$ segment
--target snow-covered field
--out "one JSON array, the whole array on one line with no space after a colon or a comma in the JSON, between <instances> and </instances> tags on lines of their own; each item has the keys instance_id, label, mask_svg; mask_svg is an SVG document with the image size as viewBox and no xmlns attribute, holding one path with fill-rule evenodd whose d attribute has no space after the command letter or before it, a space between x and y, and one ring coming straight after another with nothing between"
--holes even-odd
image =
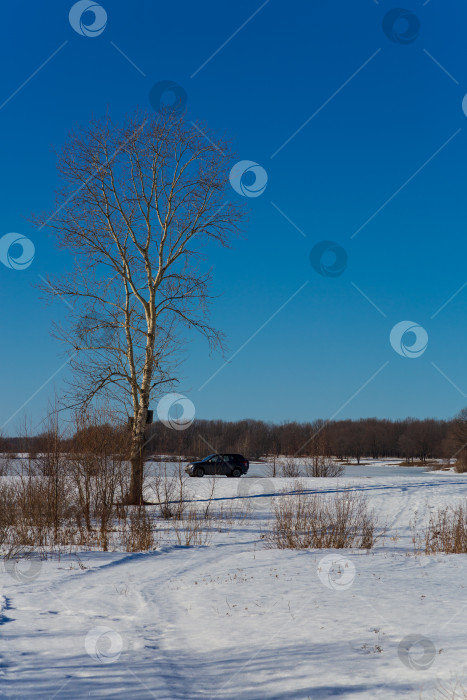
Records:
<instances>
[{"instance_id":1,"label":"snow-covered field","mask_svg":"<svg viewBox=\"0 0 467 700\"><path fill-rule=\"evenodd\" d=\"M316 550L298 551L265 549L261 536L273 512L271 494L293 487L293 480L254 477L235 479L217 478L214 496L219 503L250 502L249 515L226 532L214 531L209 545L187 548L164 542L155 552L140 554L83 552L42 561L34 559L17 565L0 563L0 698L156 698L297 699L350 698L354 700L439 697L433 691L438 680L463 679L466 669L467 558L463 555L413 556L411 522L425 523L438 506L458 503L467 497L467 475L416 472L414 476L385 476L374 463L374 476L302 480L310 490L334 490L344 486L364 490L370 504L389 525L388 535L372 552ZM205 477L188 480L192 498L208 498L213 480Z\"/></svg>"}]
</instances>

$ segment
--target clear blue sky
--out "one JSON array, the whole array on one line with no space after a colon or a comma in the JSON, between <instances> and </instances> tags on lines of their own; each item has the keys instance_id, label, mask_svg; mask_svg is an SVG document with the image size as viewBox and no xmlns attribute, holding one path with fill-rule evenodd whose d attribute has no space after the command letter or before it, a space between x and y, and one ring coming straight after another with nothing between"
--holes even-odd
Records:
<instances>
[{"instance_id":1,"label":"clear blue sky","mask_svg":"<svg viewBox=\"0 0 467 700\"><path fill-rule=\"evenodd\" d=\"M71 265L66 253L58 252L44 230L39 232L27 221L31 212L52 211L57 178L53 148L60 148L70 129L108 111L116 119L138 106L150 107L148 96L152 85L163 79L181 84L188 94L188 118L234 137L238 158L256 162L266 169L269 183L261 196L244 200L251 211L244 236L234 241L230 250L209 249L207 264L213 267L215 294L213 321L228 334L230 362L207 383L225 359L209 355L204 341L194 338L189 348L178 389L194 402L198 417L232 419L248 417L277 421L338 417L450 417L467 404L466 319L467 277L467 122L461 105L467 90L466 7L457 0L404 1L404 7L419 19L419 32L410 15L395 22L391 40L382 30L383 17L395 6L385 0L301 0L177 2L102 0L108 23L99 36L82 36L71 27L67 16L73 2L54 0L44 3L17 0L3 7L0 34L1 85L0 90L1 211L0 236L18 231L35 243L35 259L25 270L14 270L0 262L2 387L0 398L0 425L11 435L26 415L35 427L55 389L59 390L67 369L53 376L64 362L63 350L49 334L52 319L66 318L66 305L45 306L34 286L41 274L58 273ZM414 360L397 354L388 340L392 327L407 319L425 328L429 339L426 351ZM318 274L310 263L310 250L323 239L335 242L347 252L346 270L334 278ZM404 43L404 33L415 30ZM242 199L231 189L229 197ZM303 124L303 128L277 152Z\"/></svg>"}]
</instances>

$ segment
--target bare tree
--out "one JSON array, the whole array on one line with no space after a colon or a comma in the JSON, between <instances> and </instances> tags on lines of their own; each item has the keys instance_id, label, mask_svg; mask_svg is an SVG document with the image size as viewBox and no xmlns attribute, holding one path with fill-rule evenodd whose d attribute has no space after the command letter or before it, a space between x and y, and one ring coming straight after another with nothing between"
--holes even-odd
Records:
<instances>
[{"instance_id":1,"label":"bare tree","mask_svg":"<svg viewBox=\"0 0 467 700\"><path fill-rule=\"evenodd\" d=\"M48 279L42 289L54 298L59 295L72 306L70 325L54 327L56 335L67 343L73 378L69 386L67 406L88 406L98 395L112 402L121 400L131 418L131 481L127 501L135 505L143 502L143 460L144 432L151 398L167 390L175 380L174 371L187 329L195 328L205 336L212 348L222 346L222 335L208 324L210 273L200 273L197 266L202 246L212 239L226 245L230 234L236 231L243 214L242 210L226 200L227 171L231 157L227 143L211 134L203 126L203 133L186 122L171 108L157 115L137 113L118 126L107 117L71 135L58 161L64 187L57 194L55 213L39 220L53 230L61 247L72 253L76 261L73 271L59 279Z\"/></svg>"}]
</instances>

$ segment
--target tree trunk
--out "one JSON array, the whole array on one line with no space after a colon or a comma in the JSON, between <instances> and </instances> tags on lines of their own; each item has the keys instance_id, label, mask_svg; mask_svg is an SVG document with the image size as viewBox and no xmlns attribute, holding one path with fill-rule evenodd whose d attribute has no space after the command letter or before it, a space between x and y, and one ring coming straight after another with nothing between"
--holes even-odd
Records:
<instances>
[{"instance_id":1,"label":"tree trunk","mask_svg":"<svg viewBox=\"0 0 467 700\"><path fill-rule=\"evenodd\" d=\"M127 500L127 505L143 505L143 461L142 452L133 455L130 460L131 466L131 475L130 488ZM141 449L142 447L142 441L141 443Z\"/></svg>"},{"instance_id":2,"label":"tree trunk","mask_svg":"<svg viewBox=\"0 0 467 700\"><path fill-rule=\"evenodd\" d=\"M143 480L144 462L143 458L144 436L143 432L133 433L132 440L132 447L130 459L131 470L130 489L126 501L128 505L143 505Z\"/></svg>"},{"instance_id":3,"label":"tree trunk","mask_svg":"<svg viewBox=\"0 0 467 700\"><path fill-rule=\"evenodd\" d=\"M140 410L139 415L134 421L132 430L130 463L131 469L130 489L126 501L127 505L144 505L143 492L144 464L144 459L143 455L145 442L145 429L147 409Z\"/></svg>"}]
</instances>

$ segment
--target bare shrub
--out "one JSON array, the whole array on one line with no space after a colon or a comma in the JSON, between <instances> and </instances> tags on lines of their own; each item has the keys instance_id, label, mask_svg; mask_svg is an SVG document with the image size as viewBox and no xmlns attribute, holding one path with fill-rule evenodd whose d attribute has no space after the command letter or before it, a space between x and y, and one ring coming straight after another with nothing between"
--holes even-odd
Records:
<instances>
[{"instance_id":1,"label":"bare shrub","mask_svg":"<svg viewBox=\"0 0 467 700\"><path fill-rule=\"evenodd\" d=\"M195 507L190 507L184 511L180 518L172 521L172 526L176 536L177 544L187 546L205 545L209 543L212 537L212 528L209 522L206 521L203 512L198 511Z\"/></svg>"},{"instance_id":2,"label":"bare shrub","mask_svg":"<svg viewBox=\"0 0 467 700\"><path fill-rule=\"evenodd\" d=\"M61 445L62 437L59 430L56 412L51 413L47 430L41 437L41 451L35 460L27 459L16 476L14 482L14 490L11 497L17 508L17 514L14 526L10 532L10 544L16 546L37 547L41 548L62 546L69 543L75 537L74 514L75 505L67 468L67 461Z\"/></svg>"},{"instance_id":3,"label":"bare shrub","mask_svg":"<svg viewBox=\"0 0 467 700\"><path fill-rule=\"evenodd\" d=\"M15 496L15 491L12 485L6 483L4 484L0 484L0 547L2 547L8 543L11 535L12 530L16 524L19 512L17 506Z\"/></svg>"},{"instance_id":4,"label":"bare shrub","mask_svg":"<svg viewBox=\"0 0 467 700\"><path fill-rule=\"evenodd\" d=\"M455 464L454 469L455 473L466 473L467 471L467 459L463 458L464 459L458 459Z\"/></svg>"},{"instance_id":5,"label":"bare shrub","mask_svg":"<svg viewBox=\"0 0 467 700\"><path fill-rule=\"evenodd\" d=\"M15 483L11 493L10 511L13 515L9 530L8 542L10 547L25 547L37 549L57 548L74 544L76 540L78 531L74 519L74 504L67 489L61 479L52 479L41 475L20 479Z\"/></svg>"},{"instance_id":6,"label":"bare shrub","mask_svg":"<svg viewBox=\"0 0 467 700\"><path fill-rule=\"evenodd\" d=\"M276 499L274 506L274 520L270 529L262 536L267 546L281 549L330 548L355 548L372 549L377 538L378 521L374 512L368 509L366 498L360 494L349 492L343 492L329 496L314 494L307 495L303 493L281 496Z\"/></svg>"},{"instance_id":7,"label":"bare shrub","mask_svg":"<svg viewBox=\"0 0 467 700\"><path fill-rule=\"evenodd\" d=\"M4 490L0 500L9 498L9 510L3 506L1 518L9 520L8 547L28 547L59 550L64 547L91 546L107 550L110 545L116 517L123 515L117 512L116 498L124 492L126 458L125 447L127 441L124 434L105 421L104 413L97 412L82 414L76 418L76 432L73 438L65 441L59 430L56 414L52 413L47 431L40 436L40 446L34 459L28 458L17 473L9 491Z\"/></svg>"},{"instance_id":8,"label":"bare shrub","mask_svg":"<svg viewBox=\"0 0 467 700\"><path fill-rule=\"evenodd\" d=\"M281 460L281 473L283 477L296 478L300 476L300 468L299 464L296 459L292 458L288 458Z\"/></svg>"},{"instance_id":9,"label":"bare shrub","mask_svg":"<svg viewBox=\"0 0 467 700\"><path fill-rule=\"evenodd\" d=\"M318 456L314 456L313 458L305 461L304 466L305 474L310 477L315 477L322 478L326 477L335 478L342 476L345 470L345 466L334 461L328 457Z\"/></svg>"},{"instance_id":10,"label":"bare shrub","mask_svg":"<svg viewBox=\"0 0 467 700\"><path fill-rule=\"evenodd\" d=\"M50 543L57 544L60 539L60 533L62 521L62 513L63 499L52 499L48 502L49 486L44 477L31 477L27 480L23 480L17 484L15 496L15 500L19 511L19 516L16 520L14 534L11 541L18 545L43 547Z\"/></svg>"},{"instance_id":11,"label":"bare shrub","mask_svg":"<svg viewBox=\"0 0 467 700\"><path fill-rule=\"evenodd\" d=\"M183 463L179 460L175 474L171 474L166 463L160 463L156 469L156 475L148 481L149 488L153 491L156 501L155 505L158 506L160 515L164 519L180 519L186 507L186 493L185 495L186 476L183 469Z\"/></svg>"},{"instance_id":12,"label":"bare shrub","mask_svg":"<svg viewBox=\"0 0 467 700\"><path fill-rule=\"evenodd\" d=\"M424 531L414 533L414 544L417 551L427 554L431 554L443 552L448 554L467 553L467 504L461 504L456 507L439 508L436 514L431 515L429 522Z\"/></svg>"},{"instance_id":13,"label":"bare shrub","mask_svg":"<svg viewBox=\"0 0 467 700\"><path fill-rule=\"evenodd\" d=\"M95 524L97 525L102 548L106 551L109 545L109 539L112 522L117 513L117 500L123 501L128 477L128 460L129 454L128 437L123 430L112 427L110 422L114 418L108 411L96 410L92 411L83 411L75 416L76 431L70 445L70 452L67 458L67 469L74 488L76 503L75 514L77 526L84 537L93 532Z\"/></svg>"},{"instance_id":14,"label":"bare shrub","mask_svg":"<svg viewBox=\"0 0 467 700\"><path fill-rule=\"evenodd\" d=\"M144 506L136 506L131 508L131 511L126 521L122 536L122 544L125 550L129 552L149 551L154 549L155 543L153 524L151 517Z\"/></svg>"}]
</instances>

